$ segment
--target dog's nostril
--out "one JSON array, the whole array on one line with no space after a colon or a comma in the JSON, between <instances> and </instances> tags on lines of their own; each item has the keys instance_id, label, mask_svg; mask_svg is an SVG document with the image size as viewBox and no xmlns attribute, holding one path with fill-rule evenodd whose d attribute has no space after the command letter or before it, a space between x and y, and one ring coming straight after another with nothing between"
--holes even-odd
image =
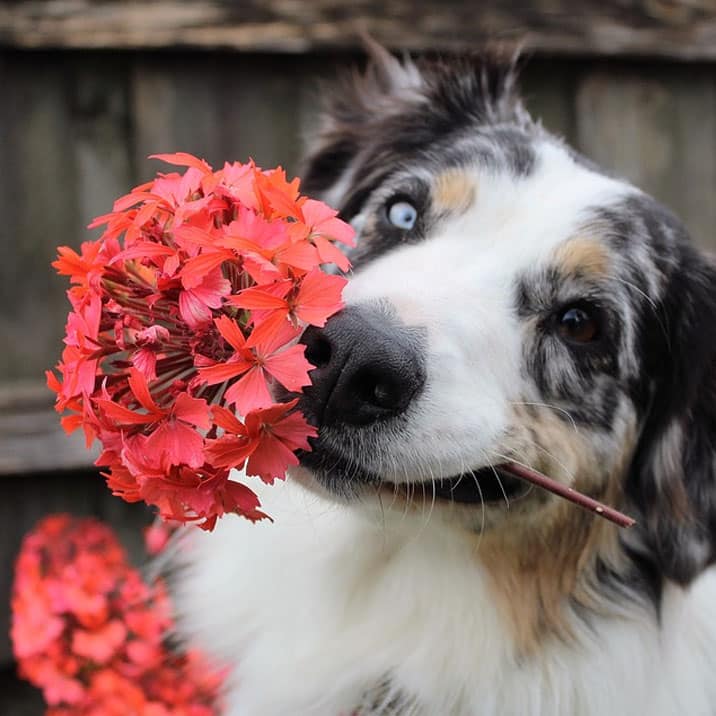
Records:
<instances>
[{"instance_id":1,"label":"dog's nostril","mask_svg":"<svg viewBox=\"0 0 716 716\"><path fill-rule=\"evenodd\" d=\"M412 390L406 395L405 386L390 380L379 370L369 367L358 371L350 381L350 390L362 404L392 411L403 407L412 398Z\"/></svg>"},{"instance_id":2,"label":"dog's nostril","mask_svg":"<svg viewBox=\"0 0 716 716\"><path fill-rule=\"evenodd\" d=\"M396 396L395 391L391 391L389 385L378 383L373 387L372 396L372 402L379 407L390 408L395 405L397 396Z\"/></svg>"},{"instance_id":3,"label":"dog's nostril","mask_svg":"<svg viewBox=\"0 0 716 716\"><path fill-rule=\"evenodd\" d=\"M393 386L393 388L372 371L368 369L357 374L351 382L352 391L362 403L386 409L391 409L395 404L398 397Z\"/></svg>"},{"instance_id":4,"label":"dog's nostril","mask_svg":"<svg viewBox=\"0 0 716 716\"><path fill-rule=\"evenodd\" d=\"M332 348L330 342L326 337L314 332L310 337L310 340L305 341L305 358L316 368L323 368L329 364L332 356Z\"/></svg>"}]
</instances>

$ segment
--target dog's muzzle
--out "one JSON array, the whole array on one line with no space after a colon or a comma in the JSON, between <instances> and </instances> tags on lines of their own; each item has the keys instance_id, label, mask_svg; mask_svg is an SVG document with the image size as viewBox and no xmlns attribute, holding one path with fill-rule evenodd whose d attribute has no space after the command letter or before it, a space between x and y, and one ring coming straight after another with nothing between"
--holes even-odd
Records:
<instances>
[{"instance_id":1,"label":"dog's muzzle","mask_svg":"<svg viewBox=\"0 0 716 716\"><path fill-rule=\"evenodd\" d=\"M300 453L301 465L310 469L315 479L333 494L349 496L362 486L394 485L368 467L363 461L373 459L378 451L390 449L385 436L394 435L423 390L426 382L424 334L421 330L407 327L379 307L354 306L345 309L331 318L323 329L309 328L300 340L306 347L306 357L316 367L310 374L312 385L305 389L298 405L308 420L319 428L319 438L311 439L312 451ZM408 496L415 495L466 504L501 501L523 490L522 482L502 473L499 466L486 466L464 474L434 479L418 486L402 487Z\"/></svg>"},{"instance_id":2,"label":"dog's muzzle","mask_svg":"<svg viewBox=\"0 0 716 716\"><path fill-rule=\"evenodd\" d=\"M305 332L301 340L306 347L306 357L316 368L310 374L312 385L304 390L301 406L304 412L320 428L327 426L366 426L404 414L425 384L425 370L419 344L411 330L394 322L380 311L362 307L349 307L332 317L322 329L312 327Z\"/></svg>"}]
</instances>

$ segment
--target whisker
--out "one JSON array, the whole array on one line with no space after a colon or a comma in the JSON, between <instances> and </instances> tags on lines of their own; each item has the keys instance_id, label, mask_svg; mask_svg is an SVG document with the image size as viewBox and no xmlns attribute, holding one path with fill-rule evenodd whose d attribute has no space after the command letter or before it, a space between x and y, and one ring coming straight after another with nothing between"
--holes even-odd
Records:
<instances>
[{"instance_id":1,"label":"whisker","mask_svg":"<svg viewBox=\"0 0 716 716\"><path fill-rule=\"evenodd\" d=\"M513 405L520 405L549 408L563 414L567 417L576 433L580 433L578 427L572 415L565 409L549 403L524 401L509 401Z\"/></svg>"},{"instance_id":2,"label":"whisker","mask_svg":"<svg viewBox=\"0 0 716 716\"><path fill-rule=\"evenodd\" d=\"M509 510L510 508L510 502L508 497L507 492L501 479L498 471L494 465L490 464L489 467L496 479L503 495L504 500L506 505L506 509Z\"/></svg>"},{"instance_id":3,"label":"whisker","mask_svg":"<svg viewBox=\"0 0 716 716\"><path fill-rule=\"evenodd\" d=\"M471 474L477 488L480 500L481 510L481 520L480 529L478 535L478 540L475 549L475 553L479 552L486 526L486 506L482 490L476 475L472 470L464 470L464 463L462 474Z\"/></svg>"},{"instance_id":4,"label":"whisker","mask_svg":"<svg viewBox=\"0 0 716 716\"><path fill-rule=\"evenodd\" d=\"M531 445L544 453L558 465L564 472L571 482L576 482L576 476L572 470L567 467L565 463L546 448L535 441L527 437L522 438ZM504 455L499 455L497 456L510 461L514 461ZM534 466L526 465L522 466L530 469L535 470Z\"/></svg>"}]
</instances>

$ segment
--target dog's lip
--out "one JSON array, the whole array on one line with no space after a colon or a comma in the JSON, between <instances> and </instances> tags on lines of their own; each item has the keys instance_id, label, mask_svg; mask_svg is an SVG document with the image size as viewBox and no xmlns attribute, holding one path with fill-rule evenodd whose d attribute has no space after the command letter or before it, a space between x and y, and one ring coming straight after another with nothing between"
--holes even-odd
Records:
<instances>
[{"instance_id":1,"label":"dog's lip","mask_svg":"<svg viewBox=\"0 0 716 716\"><path fill-rule=\"evenodd\" d=\"M479 504L506 501L526 491L525 483L505 472L500 464L481 467L452 477L438 478L426 482L414 483L393 483L382 481L385 486L399 489L408 495L418 495L427 499L433 499L463 504Z\"/></svg>"},{"instance_id":2,"label":"dog's lip","mask_svg":"<svg viewBox=\"0 0 716 716\"><path fill-rule=\"evenodd\" d=\"M466 505L503 502L522 494L528 489L526 483L505 472L500 464L484 465L458 475L417 482L393 482L362 468L357 464L322 447L318 450L300 453L301 464L313 472L316 479L330 491L341 493L345 491L340 488L349 482L352 488L363 485L403 495L407 498L432 499Z\"/></svg>"}]
</instances>

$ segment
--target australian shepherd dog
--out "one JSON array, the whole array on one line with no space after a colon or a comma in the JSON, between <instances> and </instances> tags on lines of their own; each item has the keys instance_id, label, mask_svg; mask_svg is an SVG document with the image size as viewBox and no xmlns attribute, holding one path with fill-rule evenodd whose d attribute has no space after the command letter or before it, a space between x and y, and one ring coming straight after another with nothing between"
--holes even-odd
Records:
<instances>
[{"instance_id":1,"label":"australian shepherd dog","mask_svg":"<svg viewBox=\"0 0 716 716\"><path fill-rule=\"evenodd\" d=\"M319 437L288 481L260 492L273 524L225 518L213 534L187 534L174 583L183 634L231 667L226 706L228 716L494 716L716 715L716 396L716 267L693 246L682 223L662 205L632 185L598 168L528 116L516 92L514 65L487 58L400 60L377 48L369 67L329 94L325 113L305 163L303 189L337 207L358 233L344 310L302 338L315 369L301 409L319 427ZM628 531L513 477L501 468L509 460L527 465L637 518Z\"/></svg>"}]
</instances>

